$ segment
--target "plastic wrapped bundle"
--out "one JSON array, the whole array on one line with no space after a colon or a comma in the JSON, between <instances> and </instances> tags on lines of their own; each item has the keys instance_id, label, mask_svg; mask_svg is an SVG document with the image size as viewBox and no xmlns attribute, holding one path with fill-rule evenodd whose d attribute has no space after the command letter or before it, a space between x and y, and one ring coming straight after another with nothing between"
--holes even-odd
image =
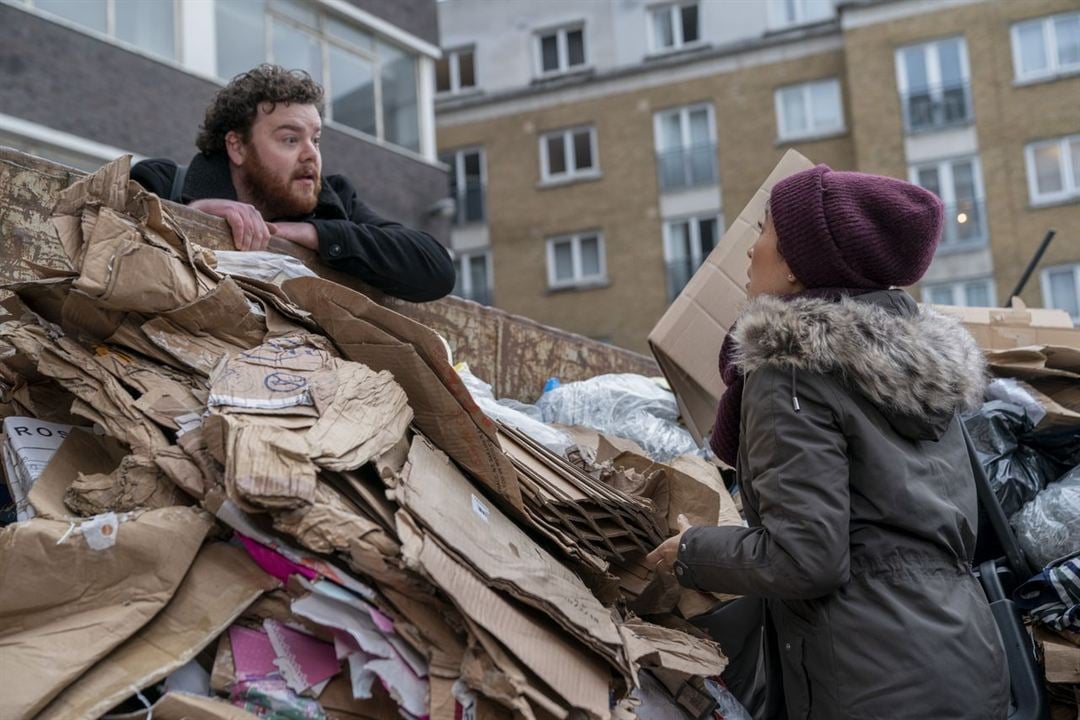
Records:
<instances>
[{"instance_id":1,"label":"plastic wrapped bundle","mask_svg":"<svg viewBox=\"0 0 1080 720\"><path fill-rule=\"evenodd\" d=\"M1007 516L1012 516L1026 503L1032 500L1047 484L1058 476L1058 469L1052 461L1025 442L1034 426L1021 406L1001 401L993 401L983 405L979 411L965 419L965 425L972 438L978 455L996 496Z\"/></svg>"},{"instance_id":2,"label":"plastic wrapped bundle","mask_svg":"<svg viewBox=\"0 0 1080 720\"><path fill-rule=\"evenodd\" d=\"M684 454L703 454L689 432L678 425L678 411L674 395L646 377L632 374L607 374L583 381L564 384L542 395L535 405L542 411L544 422L589 427L600 432L636 441L655 461L664 462Z\"/></svg>"},{"instance_id":3,"label":"plastic wrapped bundle","mask_svg":"<svg viewBox=\"0 0 1080 720\"><path fill-rule=\"evenodd\" d=\"M1056 482L1052 483L1013 517L1012 523L1021 547L1030 560L1039 567L1045 567L1056 559L1080 550L1080 465Z\"/></svg>"},{"instance_id":4,"label":"plastic wrapped bundle","mask_svg":"<svg viewBox=\"0 0 1080 720\"><path fill-rule=\"evenodd\" d=\"M500 421L525 433L554 452L564 455L573 441L567 434L544 423L539 409L521 402L512 400L497 400L494 396L491 385L472 374L467 365L461 363L456 369L464 384L482 411L491 418Z\"/></svg>"}]
</instances>

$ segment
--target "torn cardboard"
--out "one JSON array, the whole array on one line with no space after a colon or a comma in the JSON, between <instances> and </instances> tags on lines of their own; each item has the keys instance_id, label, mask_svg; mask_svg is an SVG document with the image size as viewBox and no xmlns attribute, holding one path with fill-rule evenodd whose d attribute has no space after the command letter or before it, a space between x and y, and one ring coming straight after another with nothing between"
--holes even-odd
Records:
<instances>
[{"instance_id":1,"label":"torn cardboard","mask_svg":"<svg viewBox=\"0 0 1080 720\"><path fill-rule=\"evenodd\" d=\"M1014 299L1010 308L981 308L977 307L933 306L935 310L961 320L979 345L986 350L1001 350L1040 345L1054 345L1070 347L1080 347L1080 329L1075 328L1067 312L1055 309L1028 309L1018 297Z\"/></svg>"},{"instance_id":2,"label":"torn cardboard","mask_svg":"<svg viewBox=\"0 0 1080 720\"><path fill-rule=\"evenodd\" d=\"M134 689L142 690L165 678L173 671L190 661L219 635L263 593L274 588L279 583L257 567L244 551L223 543L209 543L201 549L173 597L157 616L57 696L37 717L41 720L93 720L131 695Z\"/></svg>"},{"instance_id":3,"label":"torn cardboard","mask_svg":"<svg viewBox=\"0 0 1080 720\"><path fill-rule=\"evenodd\" d=\"M580 647L542 621L538 614L526 612L489 587L471 570L453 558L429 538L424 541L418 561L433 580L453 601L462 612L506 645L507 649L546 683L571 707L577 708L594 718L607 718L610 676L597 656L590 656Z\"/></svg>"},{"instance_id":4,"label":"torn cardboard","mask_svg":"<svg viewBox=\"0 0 1080 720\"><path fill-rule=\"evenodd\" d=\"M208 514L191 508L178 507L149 511L110 530L111 547L94 551L91 537L71 530L69 523L38 518L7 527L0 534L0 577L19 581L0 583L0 616L6 619L0 630L0 676L5 679L4 709L14 718L33 716L63 689L145 625L173 597L212 524Z\"/></svg>"},{"instance_id":5,"label":"torn cardboard","mask_svg":"<svg viewBox=\"0 0 1080 720\"><path fill-rule=\"evenodd\" d=\"M481 411L449 363L443 344L434 332L422 325L378 304L361 294L322 279L302 278L285 282L283 288L291 299L307 311L348 358L378 371L389 371L405 390L418 427L440 448L514 508L522 509L522 500L514 469L499 447L493 422Z\"/></svg>"},{"instance_id":6,"label":"torn cardboard","mask_svg":"<svg viewBox=\"0 0 1080 720\"><path fill-rule=\"evenodd\" d=\"M718 368L718 359L725 336L737 318L746 297L745 288L749 263L746 251L757 239L771 189L780 180L797 172L814 167L812 162L794 150L788 150L750 201L730 225L718 243L648 336L650 348L677 399L681 416L696 441L701 445L711 430L719 401L724 389Z\"/></svg>"},{"instance_id":7,"label":"torn cardboard","mask_svg":"<svg viewBox=\"0 0 1080 720\"><path fill-rule=\"evenodd\" d=\"M444 454L432 446L420 435L414 439L399 496L406 508L459 557L470 564L492 585L506 590L519 599L545 612L571 633L619 665L618 647L620 640L609 610L603 607L581 580L536 543L509 518L481 494Z\"/></svg>"}]
</instances>

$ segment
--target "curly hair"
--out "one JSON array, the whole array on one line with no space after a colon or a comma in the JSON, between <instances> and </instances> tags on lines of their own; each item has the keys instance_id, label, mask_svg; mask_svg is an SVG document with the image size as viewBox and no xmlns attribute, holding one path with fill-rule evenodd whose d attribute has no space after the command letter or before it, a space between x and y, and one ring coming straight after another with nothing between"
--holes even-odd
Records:
<instances>
[{"instance_id":1,"label":"curly hair","mask_svg":"<svg viewBox=\"0 0 1080 720\"><path fill-rule=\"evenodd\" d=\"M218 92L206 112L205 118L195 143L199 150L206 155L225 153L225 137L231 130L239 133L246 143L250 137L250 132L260 106L265 103L270 103L272 112L277 103L315 105L321 117L324 109L324 90L307 72L300 70L287 70L277 65L264 64L236 76Z\"/></svg>"}]
</instances>

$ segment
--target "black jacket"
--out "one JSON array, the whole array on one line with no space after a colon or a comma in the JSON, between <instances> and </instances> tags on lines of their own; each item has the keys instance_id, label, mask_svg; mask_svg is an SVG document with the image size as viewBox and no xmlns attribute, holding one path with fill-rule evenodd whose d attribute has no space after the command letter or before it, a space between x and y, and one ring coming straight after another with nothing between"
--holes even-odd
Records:
<instances>
[{"instance_id":1,"label":"black jacket","mask_svg":"<svg viewBox=\"0 0 1080 720\"><path fill-rule=\"evenodd\" d=\"M455 268L447 250L429 234L380 217L361 201L349 180L340 175L322 177L322 187L314 213L302 217L274 219L310 222L316 228L319 244L318 254L321 261L335 269L353 275L362 281L393 296L415 302L435 300L451 292L455 282ZM237 200L226 156L209 157L200 153L190 163L181 195L184 204L209 198ZM149 191L165 198L169 198L178 163L168 159L146 159L132 167L131 177Z\"/></svg>"}]
</instances>

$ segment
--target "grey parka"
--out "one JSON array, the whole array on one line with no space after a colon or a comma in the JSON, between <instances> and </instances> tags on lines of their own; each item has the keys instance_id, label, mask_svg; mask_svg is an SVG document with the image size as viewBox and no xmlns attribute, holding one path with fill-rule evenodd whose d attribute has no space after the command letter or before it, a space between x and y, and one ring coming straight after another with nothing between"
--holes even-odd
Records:
<instances>
[{"instance_id":1,"label":"grey parka","mask_svg":"<svg viewBox=\"0 0 1080 720\"><path fill-rule=\"evenodd\" d=\"M886 290L836 302L762 297L749 304L736 327L737 361L745 376L737 470L750 527L697 527L684 533L676 565L681 583L704 590L765 597L777 631L789 720L890 719L996 720L1007 715L1009 681L999 635L971 566L977 523L976 491L957 411L980 403L986 373L981 352L958 322L918 307L906 293Z\"/></svg>"}]
</instances>

